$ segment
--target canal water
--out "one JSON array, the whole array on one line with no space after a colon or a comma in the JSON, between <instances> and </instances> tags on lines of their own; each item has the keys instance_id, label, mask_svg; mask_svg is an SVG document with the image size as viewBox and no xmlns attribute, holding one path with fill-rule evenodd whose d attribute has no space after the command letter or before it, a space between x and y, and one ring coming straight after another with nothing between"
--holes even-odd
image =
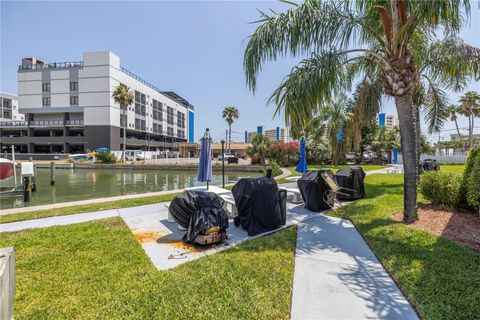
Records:
<instances>
[{"instance_id":1,"label":"canal water","mask_svg":"<svg viewBox=\"0 0 480 320\"><path fill-rule=\"evenodd\" d=\"M31 206L99 198L159 191L182 189L187 187L207 185L197 181L197 171L170 171L148 170L88 169L56 169L56 186L50 186L50 169L39 169L37 171L37 192L32 193L32 200L26 204L20 203L21 197L7 197L2 195L0 201L0 209L4 209L25 206ZM243 177L260 175L262 173L242 172L225 172L225 184L232 183ZM222 177L220 172L214 172L211 185L222 185Z\"/></svg>"}]
</instances>

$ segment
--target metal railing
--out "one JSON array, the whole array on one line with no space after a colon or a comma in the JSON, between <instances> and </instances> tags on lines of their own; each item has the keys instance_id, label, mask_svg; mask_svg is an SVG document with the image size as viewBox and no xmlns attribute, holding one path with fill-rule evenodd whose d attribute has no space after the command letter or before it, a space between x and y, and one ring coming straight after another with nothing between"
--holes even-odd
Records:
<instances>
[{"instance_id":1,"label":"metal railing","mask_svg":"<svg viewBox=\"0 0 480 320\"><path fill-rule=\"evenodd\" d=\"M65 125L83 125L84 123L84 121L82 120L66 120L65 123Z\"/></svg>"},{"instance_id":2,"label":"metal railing","mask_svg":"<svg viewBox=\"0 0 480 320\"><path fill-rule=\"evenodd\" d=\"M120 70L131 77L145 85L150 88L162 94L164 93L161 90L140 77L124 68L125 67L120 67Z\"/></svg>"},{"instance_id":3,"label":"metal railing","mask_svg":"<svg viewBox=\"0 0 480 320\"><path fill-rule=\"evenodd\" d=\"M64 124L64 120L36 120L34 121L30 121L29 124L31 126L63 126Z\"/></svg>"},{"instance_id":4,"label":"metal railing","mask_svg":"<svg viewBox=\"0 0 480 320\"><path fill-rule=\"evenodd\" d=\"M56 62L44 64L21 65L19 65L19 70L26 70L47 69L68 68L83 67L83 61L75 61L73 62Z\"/></svg>"},{"instance_id":5,"label":"metal railing","mask_svg":"<svg viewBox=\"0 0 480 320\"><path fill-rule=\"evenodd\" d=\"M28 122L26 121L1 121L0 124L0 126L7 127L27 126L28 126Z\"/></svg>"}]
</instances>

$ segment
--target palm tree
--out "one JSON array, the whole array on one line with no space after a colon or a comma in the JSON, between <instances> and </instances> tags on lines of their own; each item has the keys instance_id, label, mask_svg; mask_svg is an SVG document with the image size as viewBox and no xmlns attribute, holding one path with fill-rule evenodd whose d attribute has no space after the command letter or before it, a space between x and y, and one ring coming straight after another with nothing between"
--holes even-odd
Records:
<instances>
[{"instance_id":1,"label":"palm tree","mask_svg":"<svg viewBox=\"0 0 480 320\"><path fill-rule=\"evenodd\" d=\"M270 145L270 140L265 136L261 134L259 134L254 137L251 142L252 146L247 149L247 154L251 157L258 157L260 160L262 166L266 166L265 158L267 157Z\"/></svg>"},{"instance_id":2,"label":"palm tree","mask_svg":"<svg viewBox=\"0 0 480 320\"><path fill-rule=\"evenodd\" d=\"M126 132L127 120L126 111L128 106L132 105L134 100L134 96L129 87L123 84L119 84L114 90L112 94L112 98L114 99L115 103L119 104L123 114L122 119L123 135L123 139L122 158L124 164L125 162L126 137Z\"/></svg>"},{"instance_id":3,"label":"palm tree","mask_svg":"<svg viewBox=\"0 0 480 320\"><path fill-rule=\"evenodd\" d=\"M228 123L229 127L228 149L229 153L231 152L230 147L231 149L231 127L234 121L234 119L238 119L240 114L239 113L238 109L233 106L228 106L224 108L222 113L222 117L225 118L227 123Z\"/></svg>"},{"instance_id":4,"label":"palm tree","mask_svg":"<svg viewBox=\"0 0 480 320\"><path fill-rule=\"evenodd\" d=\"M379 78L384 93L394 98L398 115L404 164L404 222L408 223L417 219L417 190L416 186L418 171L417 159L419 134L416 120L418 114L413 101L413 91L418 78L418 65L411 47L413 37L418 30L427 35L433 35L435 30L441 27L449 34L458 33L463 21L461 10L464 6L467 15L470 10L469 2L452 0L423 1L391 0L379 2L375 0L355 1L329 1L307 0L284 13L272 16L262 13L261 24L249 40L244 57L244 67L248 84L251 90L255 92L257 76L265 62L287 55L298 56L312 51L310 56L295 67L274 92L269 101L277 105L276 114L282 110L287 122L294 126L302 125L314 112L337 92L349 89L356 77L369 73L372 69L378 70Z\"/></svg>"},{"instance_id":5,"label":"palm tree","mask_svg":"<svg viewBox=\"0 0 480 320\"><path fill-rule=\"evenodd\" d=\"M457 118L457 113L459 113L461 112L460 108L453 104L450 104L447 110L447 113L451 121L452 121L455 123L456 129L459 139L460 144L463 151L465 151L465 147L464 142L460 133Z\"/></svg>"},{"instance_id":6,"label":"palm tree","mask_svg":"<svg viewBox=\"0 0 480 320\"><path fill-rule=\"evenodd\" d=\"M480 94L474 91L468 91L459 100L461 108L462 114L468 118L469 124L469 148L472 149L474 144L473 143L474 118L480 116Z\"/></svg>"}]
</instances>

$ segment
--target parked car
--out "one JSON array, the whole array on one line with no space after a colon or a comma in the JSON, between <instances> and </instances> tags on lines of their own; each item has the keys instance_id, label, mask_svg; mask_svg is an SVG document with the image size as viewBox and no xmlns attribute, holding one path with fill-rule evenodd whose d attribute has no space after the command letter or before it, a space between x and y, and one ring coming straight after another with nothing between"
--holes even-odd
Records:
<instances>
[{"instance_id":1,"label":"parked car","mask_svg":"<svg viewBox=\"0 0 480 320\"><path fill-rule=\"evenodd\" d=\"M68 159L75 161L86 160L92 160L92 157L86 154L73 154L68 156Z\"/></svg>"},{"instance_id":2,"label":"parked car","mask_svg":"<svg viewBox=\"0 0 480 320\"><path fill-rule=\"evenodd\" d=\"M145 153L144 155L143 151L137 150L126 150L125 153L125 159L128 161L140 161L145 160Z\"/></svg>"},{"instance_id":3,"label":"parked car","mask_svg":"<svg viewBox=\"0 0 480 320\"><path fill-rule=\"evenodd\" d=\"M224 159L228 161L229 158L234 158L236 157L232 154L224 154ZM217 158L218 161L222 161L222 156L220 153Z\"/></svg>"}]
</instances>

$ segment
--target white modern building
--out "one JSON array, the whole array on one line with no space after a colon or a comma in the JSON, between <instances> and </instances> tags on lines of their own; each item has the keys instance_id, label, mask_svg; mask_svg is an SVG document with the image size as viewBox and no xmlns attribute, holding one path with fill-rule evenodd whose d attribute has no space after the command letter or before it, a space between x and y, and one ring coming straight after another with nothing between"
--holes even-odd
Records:
<instances>
[{"instance_id":1,"label":"white modern building","mask_svg":"<svg viewBox=\"0 0 480 320\"><path fill-rule=\"evenodd\" d=\"M0 122L1 122L24 121L25 117L23 114L19 113L18 106L18 97L14 95L6 93L0 93Z\"/></svg>"},{"instance_id":2,"label":"white modern building","mask_svg":"<svg viewBox=\"0 0 480 320\"><path fill-rule=\"evenodd\" d=\"M119 57L110 51L83 53L83 61L47 63L35 58L24 58L18 70L19 109L25 116L25 121L11 125L1 124L2 146L14 144L19 152L38 153L77 153L104 147L114 150L121 150L123 146L123 117L119 105L112 99L112 93L119 84L126 84L134 94L134 102L126 112L126 149L161 150L178 150L178 144L194 141L194 107L185 99L170 91L163 91L122 67Z\"/></svg>"}]
</instances>

